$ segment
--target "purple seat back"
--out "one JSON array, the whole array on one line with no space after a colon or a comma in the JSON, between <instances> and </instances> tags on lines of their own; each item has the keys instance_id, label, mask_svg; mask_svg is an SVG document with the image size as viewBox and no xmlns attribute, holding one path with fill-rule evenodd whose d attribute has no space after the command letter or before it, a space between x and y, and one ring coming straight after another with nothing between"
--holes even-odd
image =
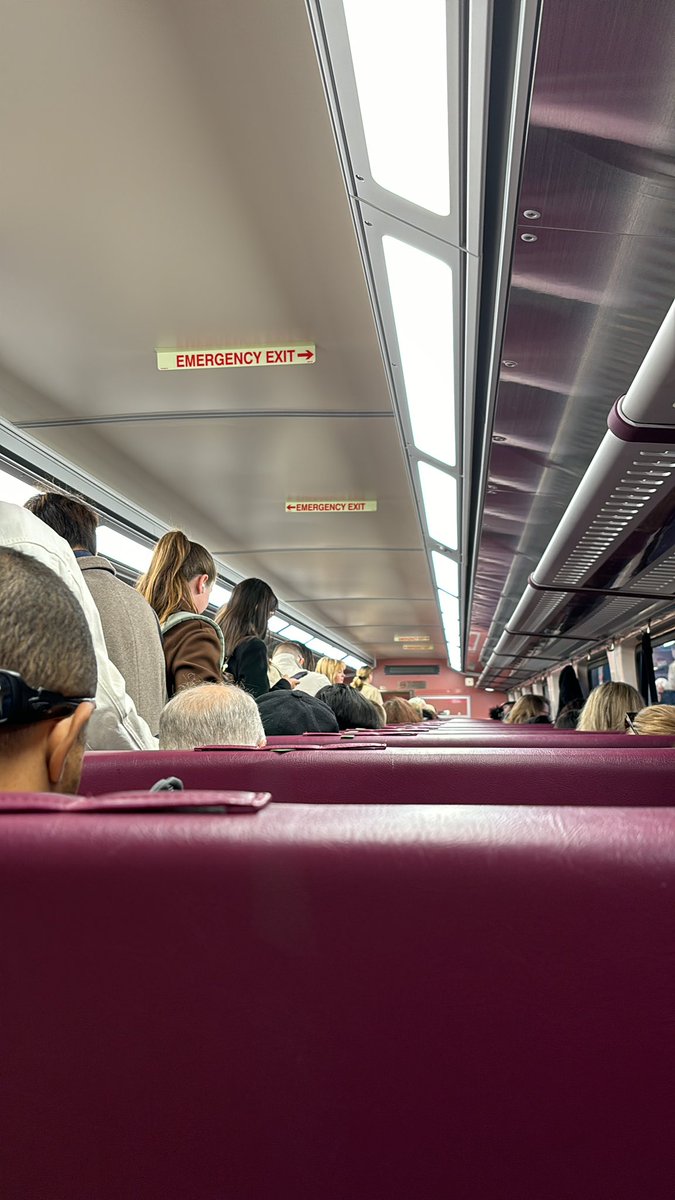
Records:
<instances>
[{"instance_id":1,"label":"purple seat back","mask_svg":"<svg viewBox=\"0 0 675 1200\"><path fill-rule=\"evenodd\" d=\"M667 1200L672 1198L673 970L675 867L673 810L305 807L271 805L245 815L65 812L0 815L0 1054L2 1062L0 1169L4 1195L13 1200L262 1200L374 1198L446 1200L570 1200L571 1196Z\"/></svg>"},{"instance_id":2,"label":"purple seat back","mask_svg":"<svg viewBox=\"0 0 675 1200\"><path fill-rule=\"evenodd\" d=\"M269 791L276 802L291 803L469 804L592 805L665 805L674 803L675 749L585 749L455 748L360 750L346 746L338 750L329 747L293 749L279 752L273 749L164 752L95 752L86 754L80 792L90 794L149 788L158 778L177 775L188 788Z\"/></svg>"}]
</instances>

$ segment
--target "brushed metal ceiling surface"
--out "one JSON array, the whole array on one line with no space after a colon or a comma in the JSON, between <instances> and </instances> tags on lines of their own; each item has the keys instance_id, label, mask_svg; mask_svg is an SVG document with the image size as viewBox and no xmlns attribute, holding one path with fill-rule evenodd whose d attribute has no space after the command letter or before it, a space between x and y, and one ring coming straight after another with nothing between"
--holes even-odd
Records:
<instances>
[{"instance_id":1,"label":"brushed metal ceiling surface","mask_svg":"<svg viewBox=\"0 0 675 1200\"><path fill-rule=\"evenodd\" d=\"M510 297L502 356L503 365L498 389L493 444L471 613L469 670L488 659L602 437L611 405L629 386L671 302L675 288L675 7L667 0L621 3L545 3L521 190ZM523 216L527 210L541 214L532 220Z\"/></svg>"},{"instance_id":2,"label":"brushed metal ceiling surface","mask_svg":"<svg viewBox=\"0 0 675 1200\"><path fill-rule=\"evenodd\" d=\"M236 568L267 577L283 598L307 600L307 616L345 631L367 654L395 653L394 634L419 619L442 645L426 561L303 0L194 0L150 0L134 5L110 0L4 0L0 44L0 158L3 177L0 226L0 413L16 423L42 422L35 436L143 507L202 540ZM155 345L249 345L315 341L318 361L311 367L159 373L154 358ZM287 517L285 499L347 496L378 499L374 515Z\"/></svg>"}]
</instances>

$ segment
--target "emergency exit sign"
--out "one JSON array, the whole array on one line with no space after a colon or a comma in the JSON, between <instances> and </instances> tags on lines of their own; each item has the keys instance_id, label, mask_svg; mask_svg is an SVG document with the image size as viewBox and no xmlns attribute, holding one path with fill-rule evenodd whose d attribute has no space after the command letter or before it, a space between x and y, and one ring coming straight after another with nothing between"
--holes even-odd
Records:
<instances>
[{"instance_id":1,"label":"emergency exit sign","mask_svg":"<svg viewBox=\"0 0 675 1200\"><path fill-rule=\"evenodd\" d=\"M308 365L316 362L316 347L313 343L305 345L232 348L219 347L206 349L156 349L157 366L160 371L226 368L301 365Z\"/></svg>"},{"instance_id":2,"label":"emergency exit sign","mask_svg":"<svg viewBox=\"0 0 675 1200\"><path fill-rule=\"evenodd\" d=\"M286 500L285 505L285 511L292 514L340 513L373 512L377 511L377 501L373 500L327 499L321 500Z\"/></svg>"}]
</instances>

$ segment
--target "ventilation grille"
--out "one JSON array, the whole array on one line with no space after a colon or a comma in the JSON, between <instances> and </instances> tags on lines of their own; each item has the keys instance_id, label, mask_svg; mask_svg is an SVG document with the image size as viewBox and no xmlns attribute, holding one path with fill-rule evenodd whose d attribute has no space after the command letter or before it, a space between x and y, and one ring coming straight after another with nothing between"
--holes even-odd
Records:
<instances>
[{"instance_id":1,"label":"ventilation grille","mask_svg":"<svg viewBox=\"0 0 675 1200\"><path fill-rule=\"evenodd\" d=\"M675 469L675 450L674 449L641 450L622 474L620 480L597 513L563 567L554 578L554 583L566 586L578 586L611 551L615 542L626 529L658 495L660 489Z\"/></svg>"},{"instance_id":2,"label":"ventilation grille","mask_svg":"<svg viewBox=\"0 0 675 1200\"><path fill-rule=\"evenodd\" d=\"M675 554L673 554L633 581L628 586L628 590L664 593L664 598L669 598L675 591Z\"/></svg>"}]
</instances>

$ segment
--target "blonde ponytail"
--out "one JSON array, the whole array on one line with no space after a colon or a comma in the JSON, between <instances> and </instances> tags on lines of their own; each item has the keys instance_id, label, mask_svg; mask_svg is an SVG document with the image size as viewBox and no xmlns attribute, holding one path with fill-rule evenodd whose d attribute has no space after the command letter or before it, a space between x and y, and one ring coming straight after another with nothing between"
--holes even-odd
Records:
<instances>
[{"instance_id":1,"label":"blonde ponytail","mask_svg":"<svg viewBox=\"0 0 675 1200\"><path fill-rule=\"evenodd\" d=\"M162 625L171 614L181 610L196 612L188 584L196 576L206 574L212 583L216 575L215 563L209 552L200 543L191 542L181 530L172 530L157 541L149 569L139 580L136 586L154 610Z\"/></svg>"},{"instance_id":2,"label":"blonde ponytail","mask_svg":"<svg viewBox=\"0 0 675 1200\"><path fill-rule=\"evenodd\" d=\"M357 690L361 691L372 675L372 668L368 667L362 667L357 672L352 682L351 686Z\"/></svg>"}]
</instances>

